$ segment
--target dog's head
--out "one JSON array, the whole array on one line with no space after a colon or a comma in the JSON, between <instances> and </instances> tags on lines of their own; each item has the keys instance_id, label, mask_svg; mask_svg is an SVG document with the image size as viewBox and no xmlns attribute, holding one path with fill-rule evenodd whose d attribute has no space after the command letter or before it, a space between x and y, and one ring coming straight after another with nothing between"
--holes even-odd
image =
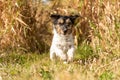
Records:
<instances>
[{"instance_id":1,"label":"dog's head","mask_svg":"<svg viewBox=\"0 0 120 80\"><path fill-rule=\"evenodd\" d=\"M73 30L73 26L75 22L75 19L80 16L76 15L74 16L69 16L55 15L51 15L50 17L52 18L53 24L55 29L58 34L67 35L71 34Z\"/></svg>"}]
</instances>

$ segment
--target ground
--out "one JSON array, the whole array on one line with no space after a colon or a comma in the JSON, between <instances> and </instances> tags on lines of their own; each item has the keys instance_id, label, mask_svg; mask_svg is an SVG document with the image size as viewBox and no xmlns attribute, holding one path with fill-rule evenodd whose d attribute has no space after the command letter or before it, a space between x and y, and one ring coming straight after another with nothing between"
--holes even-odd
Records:
<instances>
[{"instance_id":1,"label":"ground","mask_svg":"<svg viewBox=\"0 0 120 80\"><path fill-rule=\"evenodd\" d=\"M25 54L27 53L20 54L12 53L10 54L2 54L0 60L0 78L1 76L3 80L66 80L64 79L69 80L119 80L120 78L120 59L114 58L116 59L111 60L107 57L106 57L102 59L96 58L91 61L87 60L88 61L83 61L80 59L79 58L79 54L77 54L76 53L75 58L73 63L65 64L64 64L60 61L55 62L51 62L49 58L49 53L45 53L41 55L42 54L30 53Z\"/></svg>"}]
</instances>

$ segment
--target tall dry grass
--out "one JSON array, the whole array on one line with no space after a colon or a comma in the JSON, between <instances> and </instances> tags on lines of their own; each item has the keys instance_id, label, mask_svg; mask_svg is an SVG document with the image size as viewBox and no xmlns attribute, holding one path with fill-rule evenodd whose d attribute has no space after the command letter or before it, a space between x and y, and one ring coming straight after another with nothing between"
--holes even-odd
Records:
<instances>
[{"instance_id":1,"label":"tall dry grass","mask_svg":"<svg viewBox=\"0 0 120 80\"><path fill-rule=\"evenodd\" d=\"M11 79L14 80L19 79L17 80L38 79L59 79L63 80L65 79L70 80L74 79L79 80L119 80L120 78L120 67L119 69L120 63L120 8L120 1L118 0L53 0L48 4L44 3L44 4L39 0L1 0L0 3L0 53L6 52L9 53L9 51L15 51L15 52L12 52L13 54L4 55L0 54L0 77L7 80ZM19 51L29 52L33 53L34 52L43 53L48 51L51 43L52 35L52 25L49 17L50 15L51 14L72 15L77 14L81 16L76 20L75 26L77 39L78 48L76 51L77 54L75 56L74 62L70 64L65 64L65 65L60 62L55 63L51 63L49 59L49 55L47 54L39 55L39 54L16 54L16 52L21 53Z\"/></svg>"},{"instance_id":2,"label":"tall dry grass","mask_svg":"<svg viewBox=\"0 0 120 80\"><path fill-rule=\"evenodd\" d=\"M17 51L21 51L21 50L26 52L27 51L32 51L32 52L36 51L40 53L44 51L47 51L50 44L49 45L51 38L51 34L49 28L49 19L48 14L49 16L48 10L49 9L45 7L41 4L36 2L34 2L31 0L30 1L26 0L16 0L12 1L10 0L4 1L5 0L1 1L1 11L0 20L1 24L0 35L0 50L1 52L6 51L13 50Z\"/></svg>"},{"instance_id":3,"label":"tall dry grass","mask_svg":"<svg viewBox=\"0 0 120 80\"><path fill-rule=\"evenodd\" d=\"M111 1L107 0L101 1L103 0L83 0L85 1L79 0L56 0L52 1L48 4L42 4L41 0L36 1L30 0L13 0L15 1L7 0L8 1L3 0L1 1L0 2L0 51L13 50L21 51L19 50L28 51L37 51L41 53L48 50L51 43L52 33L52 26L50 22L50 17L49 19L50 14L54 14L71 15L77 14L81 17L77 20L75 25L77 38L77 43L80 47L83 44L91 45L95 53L99 53L99 54L103 53L108 54L112 54L119 55L120 49L120 8L120 1L118 0L113 0Z\"/></svg>"}]
</instances>

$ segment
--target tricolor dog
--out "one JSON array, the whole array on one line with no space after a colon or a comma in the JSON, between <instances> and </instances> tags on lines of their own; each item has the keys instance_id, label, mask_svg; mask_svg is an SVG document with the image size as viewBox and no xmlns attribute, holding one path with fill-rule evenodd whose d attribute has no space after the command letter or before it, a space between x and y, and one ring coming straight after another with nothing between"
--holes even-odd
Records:
<instances>
[{"instance_id":1,"label":"tricolor dog","mask_svg":"<svg viewBox=\"0 0 120 80\"><path fill-rule=\"evenodd\" d=\"M65 62L72 62L73 60L75 48L74 43L74 35L73 37L74 25L75 20L78 16L77 15L73 16L69 16L55 15L54 14L50 16L52 20L53 26L53 32L54 34L51 47L50 50L50 58L52 61L55 60L56 57L58 57Z\"/></svg>"}]
</instances>

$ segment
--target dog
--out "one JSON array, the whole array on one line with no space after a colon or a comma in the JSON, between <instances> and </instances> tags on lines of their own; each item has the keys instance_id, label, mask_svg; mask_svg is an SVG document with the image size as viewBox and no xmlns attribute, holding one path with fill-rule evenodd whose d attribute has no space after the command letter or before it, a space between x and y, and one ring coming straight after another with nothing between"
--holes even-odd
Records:
<instances>
[{"instance_id":1,"label":"dog","mask_svg":"<svg viewBox=\"0 0 120 80\"><path fill-rule=\"evenodd\" d=\"M54 34L50 50L50 58L53 62L56 58L57 57L61 58L59 59L65 62L63 63L72 62L73 60L75 48L74 43L74 38L73 34L74 30L74 24L77 17L79 17L78 15L70 16L66 16L54 14L53 14L49 17L51 17L53 25L53 34Z\"/></svg>"}]
</instances>

